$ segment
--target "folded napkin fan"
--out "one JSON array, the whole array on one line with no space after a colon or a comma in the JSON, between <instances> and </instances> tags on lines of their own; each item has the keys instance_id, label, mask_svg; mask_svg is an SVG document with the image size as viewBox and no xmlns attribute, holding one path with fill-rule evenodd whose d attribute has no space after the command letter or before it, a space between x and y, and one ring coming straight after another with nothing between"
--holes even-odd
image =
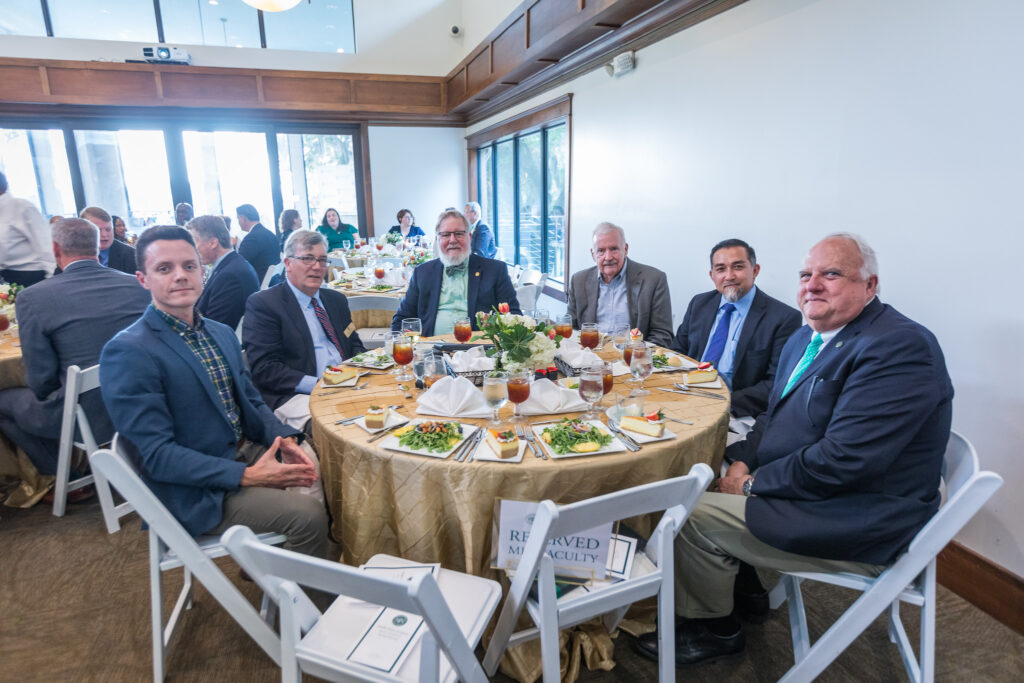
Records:
<instances>
[{"instance_id":1,"label":"folded napkin fan","mask_svg":"<svg viewBox=\"0 0 1024 683\"><path fill-rule=\"evenodd\" d=\"M451 355L450 364L454 372L461 372L485 370L493 370L495 363L494 359L487 357L483 347L479 347L463 351L457 351Z\"/></svg>"},{"instance_id":2,"label":"folded napkin fan","mask_svg":"<svg viewBox=\"0 0 1024 683\"><path fill-rule=\"evenodd\" d=\"M493 413L487 406L481 391L475 387L471 381L463 377L453 378L449 376L436 381L432 386L417 399L417 413L447 417L488 417Z\"/></svg>"},{"instance_id":3,"label":"folded napkin fan","mask_svg":"<svg viewBox=\"0 0 1024 683\"><path fill-rule=\"evenodd\" d=\"M574 368L579 368L591 365L604 363L603 359L591 350L583 347L576 342L571 340L563 340L560 345L559 352L555 355Z\"/></svg>"},{"instance_id":4,"label":"folded napkin fan","mask_svg":"<svg viewBox=\"0 0 1024 683\"><path fill-rule=\"evenodd\" d=\"M577 390L568 389L546 379L535 380L531 386L530 397L520 405L520 412L525 415L537 415L554 414L586 410L587 404L579 395Z\"/></svg>"}]
</instances>

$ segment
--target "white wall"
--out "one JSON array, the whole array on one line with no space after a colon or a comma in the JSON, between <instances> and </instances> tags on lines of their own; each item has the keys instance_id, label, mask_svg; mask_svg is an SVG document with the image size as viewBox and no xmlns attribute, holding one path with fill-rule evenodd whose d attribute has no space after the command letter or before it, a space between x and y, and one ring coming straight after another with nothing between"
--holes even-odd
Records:
<instances>
[{"instance_id":1,"label":"white wall","mask_svg":"<svg viewBox=\"0 0 1024 683\"><path fill-rule=\"evenodd\" d=\"M984 468L999 472L1008 483L958 537L962 543L1024 577L1024 519L1012 502L1024 478L1024 391L1024 312L1017 302L1015 277L1024 247L1021 190L1024 185L1024 91L1018 86L1024 61L1024 4L1013 0L982 0L972 3L932 0L755 0L639 52L637 71L614 80L599 70L515 108L523 110L565 92L574 92L570 268L574 271L589 265L588 230L602 219L618 222L628 230L631 257L667 270L677 317L693 294L709 289L707 251L719 238L742 237L754 245L763 268L757 284L783 300L794 301L797 269L808 247L826 233L843 229L862 233L879 253L883 300L931 329L941 342L956 390L953 427L975 442ZM471 128L471 133L508 116L508 112Z\"/></svg>"},{"instance_id":2,"label":"white wall","mask_svg":"<svg viewBox=\"0 0 1024 683\"><path fill-rule=\"evenodd\" d=\"M398 222L394 219L398 210L406 208L413 212L418 225L432 235L437 216L448 206L461 206L466 199L466 151L463 128L424 128L381 126L370 126L368 133L369 140L374 221L376 234L381 235Z\"/></svg>"}]
</instances>

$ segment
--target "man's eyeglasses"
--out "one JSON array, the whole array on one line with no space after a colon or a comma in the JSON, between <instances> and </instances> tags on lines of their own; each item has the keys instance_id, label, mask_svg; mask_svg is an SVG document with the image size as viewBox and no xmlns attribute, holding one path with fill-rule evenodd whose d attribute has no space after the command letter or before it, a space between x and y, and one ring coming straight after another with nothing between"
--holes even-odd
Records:
<instances>
[{"instance_id":1,"label":"man's eyeglasses","mask_svg":"<svg viewBox=\"0 0 1024 683\"><path fill-rule=\"evenodd\" d=\"M322 266L326 266L328 262L328 258L325 256L319 257L315 257L311 255L306 255L299 257L293 257L294 259L302 262L305 266L310 267L316 264Z\"/></svg>"},{"instance_id":2,"label":"man's eyeglasses","mask_svg":"<svg viewBox=\"0 0 1024 683\"><path fill-rule=\"evenodd\" d=\"M437 233L440 239L462 239L468 235L468 231L462 230L464 231L442 232Z\"/></svg>"}]
</instances>

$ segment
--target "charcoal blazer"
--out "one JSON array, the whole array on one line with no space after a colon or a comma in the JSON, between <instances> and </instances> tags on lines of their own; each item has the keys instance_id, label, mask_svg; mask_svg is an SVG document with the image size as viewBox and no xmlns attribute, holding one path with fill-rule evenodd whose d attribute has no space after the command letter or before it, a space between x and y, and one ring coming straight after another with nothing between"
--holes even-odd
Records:
<instances>
[{"instance_id":1,"label":"charcoal blazer","mask_svg":"<svg viewBox=\"0 0 1024 683\"><path fill-rule=\"evenodd\" d=\"M269 406L275 409L296 394L295 388L305 375L318 376L321 370L317 367L312 337L299 303L286 280L279 284L250 296L247 302L243 324L243 343L255 384ZM319 292L321 302L342 346L343 355L346 359L366 350L355 330L345 294L322 287Z\"/></svg>"},{"instance_id":2,"label":"charcoal blazer","mask_svg":"<svg viewBox=\"0 0 1024 683\"><path fill-rule=\"evenodd\" d=\"M732 367L732 411L739 416L757 416L766 409L782 349L789 336L801 326L801 314L795 309L771 297L758 288L755 294L738 339ZM716 289L696 296L691 300L671 346L675 350L699 361L705 350L721 303L721 295Z\"/></svg>"},{"instance_id":3,"label":"charcoal blazer","mask_svg":"<svg viewBox=\"0 0 1024 683\"><path fill-rule=\"evenodd\" d=\"M238 246L238 253L246 259L252 266L256 273L258 280L261 284L270 266L280 263L281 259L281 251L279 241L276 235L260 223L256 223L249 231Z\"/></svg>"},{"instance_id":4,"label":"charcoal blazer","mask_svg":"<svg viewBox=\"0 0 1024 683\"><path fill-rule=\"evenodd\" d=\"M108 253L108 267L115 270L134 276L137 270L136 254L136 250L131 246L115 239L112 243Z\"/></svg>"},{"instance_id":5,"label":"charcoal blazer","mask_svg":"<svg viewBox=\"0 0 1024 683\"><path fill-rule=\"evenodd\" d=\"M134 445L141 460L142 476L152 491L191 535L207 532L221 521L224 493L239 488L245 464L236 460L238 444L229 418L209 374L182 337L167 324L151 305L139 320L113 338L102 350L100 372L104 401L117 430ZM243 437L269 448L276 436L288 437L298 433L277 420L261 398L245 366L234 330L215 321L204 320L205 327L225 358L234 386L234 395L240 414Z\"/></svg>"},{"instance_id":6,"label":"charcoal blazer","mask_svg":"<svg viewBox=\"0 0 1024 683\"><path fill-rule=\"evenodd\" d=\"M669 290L665 273L653 267L628 259L626 266L627 293L630 327L639 329L643 334L645 340L664 346L670 346L672 342L672 310ZM597 323L599 291L598 270L596 265L573 274L570 283L567 312L572 318L574 327L578 330L583 323Z\"/></svg>"},{"instance_id":7,"label":"charcoal blazer","mask_svg":"<svg viewBox=\"0 0 1024 683\"><path fill-rule=\"evenodd\" d=\"M233 329L237 327L245 311L245 304L249 296L259 290L260 283L252 266L238 253L232 251L227 253L211 274L204 287L196 306L204 317L220 322Z\"/></svg>"},{"instance_id":8,"label":"charcoal blazer","mask_svg":"<svg viewBox=\"0 0 1024 683\"><path fill-rule=\"evenodd\" d=\"M755 537L779 549L822 558L882 564L892 562L939 507L939 474L950 431L953 390L937 339L925 328L875 299L824 347L784 399L781 394L813 334L807 325L791 336L783 349L767 412L760 416L748 438L727 448L727 459L744 461L756 477L746 507L746 522Z\"/></svg>"},{"instance_id":9,"label":"charcoal blazer","mask_svg":"<svg viewBox=\"0 0 1024 683\"><path fill-rule=\"evenodd\" d=\"M467 311L474 330L478 329L475 314L479 312L489 312L500 303L509 303L511 313L522 314L520 306L505 263L473 254L468 259ZM396 331L401 330L401 323L404 318L420 318L423 336L433 336L437 314L444 266L440 259L436 258L420 265L414 271L406 294L393 318L391 328Z\"/></svg>"}]
</instances>

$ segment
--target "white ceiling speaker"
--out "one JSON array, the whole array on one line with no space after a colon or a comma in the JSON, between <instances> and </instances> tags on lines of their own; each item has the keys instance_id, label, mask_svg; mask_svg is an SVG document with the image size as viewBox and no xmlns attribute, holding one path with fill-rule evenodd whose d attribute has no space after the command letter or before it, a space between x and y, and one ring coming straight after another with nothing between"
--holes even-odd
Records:
<instances>
[{"instance_id":1,"label":"white ceiling speaker","mask_svg":"<svg viewBox=\"0 0 1024 683\"><path fill-rule=\"evenodd\" d=\"M615 56L612 61L605 65L605 69L609 76L618 77L635 69L635 51L628 51Z\"/></svg>"},{"instance_id":2,"label":"white ceiling speaker","mask_svg":"<svg viewBox=\"0 0 1024 683\"><path fill-rule=\"evenodd\" d=\"M244 3L256 9L268 12L277 12L289 10L298 4L302 0L243 0Z\"/></svg>"}]
</instances>

